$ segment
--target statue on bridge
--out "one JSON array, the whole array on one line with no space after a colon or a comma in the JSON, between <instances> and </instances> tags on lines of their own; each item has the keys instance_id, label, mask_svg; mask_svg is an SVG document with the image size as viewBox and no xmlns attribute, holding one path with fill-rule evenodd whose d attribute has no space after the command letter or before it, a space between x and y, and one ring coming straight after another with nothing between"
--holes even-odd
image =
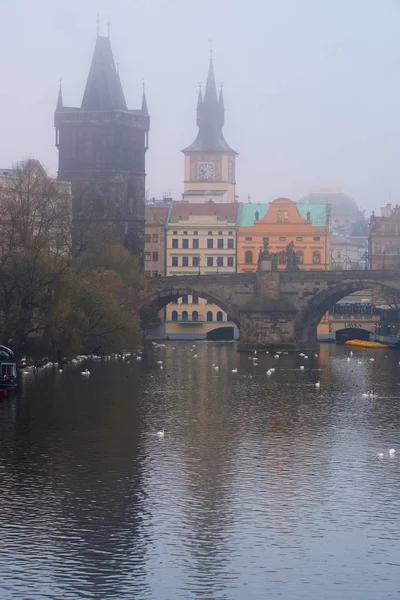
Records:
<instances>
[{"instance_id":1,"label":"statue on bridge","mask_svg":"<svg viewBox=\"0 0 400 600\"><path fill-rule=\"evenodd\" d=\"M286 270L289 271L295 271L299 270L299 262L298 257L295 250L294 243L292 240L286 247Z\"/></svg>"},{"instance_id":2,"label":"statue on bridge","mask_svg":"<svg viewBox=\"0 0 400 600\"><path fill-rule=\"evenodd\" d=\"M258 262L258 271L278 271L278 253L271 253L269 249L269 237L265 237L263 243L263 249L260 249L259 253Z\"/></svg>"}]
</instances>

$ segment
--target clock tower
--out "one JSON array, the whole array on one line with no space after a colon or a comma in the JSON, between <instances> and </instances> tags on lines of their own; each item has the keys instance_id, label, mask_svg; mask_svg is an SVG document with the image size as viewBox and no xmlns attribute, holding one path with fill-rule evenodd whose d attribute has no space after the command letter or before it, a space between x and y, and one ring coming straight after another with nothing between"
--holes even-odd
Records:
<instances>
[{"instance_id":1,"label":"clock tower","mask_svg":"<svg viewBox=\"0 0 400 600\"><path fill-rule=\"evenodd\" d=\"M210 56L210 63L204 97L200 88L198 97L197 116L198 134L194 142L183 150L185 161L184 192L182 200L192 202L201 202L210 201L231 203L235 201L235 161L237 154L225 141L222 131L224 123L224 104L222 88L218 98L214 74L212 56Z\"/></svg>"}]
</instances>

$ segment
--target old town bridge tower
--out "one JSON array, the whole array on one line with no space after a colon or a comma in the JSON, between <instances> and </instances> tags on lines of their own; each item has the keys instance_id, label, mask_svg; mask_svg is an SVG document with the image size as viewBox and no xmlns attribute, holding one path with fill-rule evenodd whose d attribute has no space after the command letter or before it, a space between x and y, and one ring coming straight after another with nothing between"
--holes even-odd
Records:
<instances>
[{"instance_id":1,"label":"old town bridge tower","mask_svg":"<svg viewBox=\"0 0 400 600\"><path fill-rule=\"evenodd\" d=\"M98 35L81 106L77 107L65 107L60 89L55 115L56 145L59 151L58 179L72 182L74 235L76 244L91 227L106 231L138 257L143 268L145 201L145 156L148 145L150 122L144 88L141 109L128 110L118 71L115 65L109 37Z\"/></svg>"}]
</instances>

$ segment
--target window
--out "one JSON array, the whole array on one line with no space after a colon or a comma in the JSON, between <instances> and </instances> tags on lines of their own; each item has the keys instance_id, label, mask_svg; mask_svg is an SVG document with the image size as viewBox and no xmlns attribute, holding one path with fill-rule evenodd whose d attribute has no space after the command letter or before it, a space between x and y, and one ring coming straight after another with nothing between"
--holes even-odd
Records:
<instances>
[{"instance_id":1,"label":"window","mask_svg":"<svg viewBox=\"0 0 400 600\"><path fill-rule=\"evenodd\" d=\"M304 255L302 251L296 251L297 259L298 264L304 264Z\"/></svg>"},{"instance_id":2,"label":"window","mask_svg":"<svg viewBox=\"0 0 400 600\"><path fill-rule=\"evenodd\" d=\"M338 251L337 254L337 258L340 259L342 258L342 254L341 251Z\"/></svg>"},{"instance_id":3,"label":"window","mask_svg":"<svg viewBox=\"0 0 400 600\"><path fill-rule=\"evenodd\" d=\"M188 321L188 313L186 310L182 312L182 321Z\"/></svg>"},{"instance_id":4,"label":"window","mask_svg":"<svg viewBox=\"0 0 400 600\"><path fill-rule=\"evenodd\" d=\"M222 311L218 311L216 317L217 317L216 319L218 322L222 322L223 320L223 313Z\"/></svg>"},{"instance_id":5,"label":"window","mask_svg":"<svg viewBox=\"0 0 400 600\"><path fill-rule=\"evenodd\" d=\"M172 247L173 249L177 249L178 247L178 239L174 238L173 240L172 238Z\"/></svg>"},{"instance_id":6,"label":"window","mask_svg":"<svg viewBox=\"0 0 400 600\"><path fill-rule=\"evenodd\" d=\"M286 237L279 237L279 241L286 241Z\"/></svg>"},{"instance_id":7,"label":"window","mask_svg":"<svg viewBox=\"0 0 400 600\"><path fill-rule=\"evenodd\" d=\"M193 232L193 235L198 235L198 231L197 230Z\"/></svg>"},{"instance_id":8,"label":"window","mask_svg":"<svg viewBox=\"0 0 400 600\"><path fill-rule=\"evenodd\" d=\"M182 248L184 249L188 249L189 247L189 240L186 238L185 237L182 241Z\"/></svg>"},{"instance_id":9,"label":"window","mask_svg":"<svg viewBox=\"0 0 400 600\"><path fill-rule=\"evenodd\" d=\"M198 249L199 247L199 239L193 239L192 243L192 247L195 249Z\"/></svg>"},{"instance_id":10,"label":"window","mask_svg":"<svg viewBox=\"0 0 400 600\"><path fill-rule=\"evenodd\" d=\"M153 234L152 237L152 242L154 243L158 243L159 239L159 238L158 234Z\"/></svg>"},{"instance_id":11,"label":"window","mask_svg":"<svg viewBox=\"0 0 400 600\"><path fill-rule=\"evenodd\" d=\"M287 222L288 220L288 211L283 211L283 222Z\"/></svg>"},{"instance_id":12,"label":"window","mask_svg":"<svg viewBox=\"0 0 400 600\"><path fill-rule=\"evenodd\" d=\"M185 267L189 266L189 258L187 256L183 256L185 257L182 257L182 266Z\"/></svg>"},{"instance_id":13,"label":"window","mask_svg":"<svg viewBox=\"0 0 400 600\"><path fill-rule=\"evenodd\" d=\"M152 276L155 277L157 277L161 275L159 271L156 270L152 272Z\"/></svg>"},{"instance_id":14,"label":"window","mask_svg":"<svg viewBox=\"0 0 400 600\"><path fill-rule=\"evenodd\" d=\"M172 321L178 321L178 313L175 309L174 311L172 311L171 317Z\"/></svg>"},{"instance_id":15,"label":"window","mask_svg":"<svg viewBox=\"0 0 400 600\"><path fill-rule=\"evenodd\" d=\"M223 257L217 257L217 267L223 267Z\"/></svg>"},{"instance_id":16,"label":"window","mask_svg":"<svg viewBox=\"0 0 400 600\"><path fill-rule=\"evenodd\" d=\"M228 239L227 244L227 248L229 249L233 249L234 247L234 239L230 238L232 239Z\"/></svg>"},{"instance_id":17,"label":"window","mask_svg":"<svg viewBox=\"0 0 400 600\"><path fill-rule=\"evenodd\" d=\"M278 263L282 265L286 264L286 252L284 251L282 251L278 253Z\"/></svg>"},{"instance_id":18,"label":"window","mask_svg":"<svg viewBox=\"0 0 400 600\"><path fill-rule=\"evenodd\" d=\"M213 265L213 257L207 257L207 267L212 267Z\"/></svg>"},{"instance_id":19,"label":"window","mask_svg":"<svg viewBox=\"0 0 400 600\"><path fill-rule=\"evenodd\" d=\"M197 294L193 294L192 297L192 304L198 304L198 296Z\"/></svg>"},{"instance_id":20,"label":"window","mask_svg":"<svg viewBox=\"0 0 400 600\"><path fill-rule=\"evenodd\" d=\"M200 265L200 258L198 257L193 257L192 260L192 266L195 267L199 267Z\"/></svg>"},{"instance_id":21,"label":"window","mask_svg":"<svg viewBox=\"0 0 400 600\"><path fill-rule=\"evenodd\" d=\"M320 237L313 237L313 241L320 241Z\"/></svg>"},{"instance_id":22,"label":"window","mask_svg":"<svg viewBox=\"0 0 400 600\"><path fill-rule=\"evenodd\" d=\"M183 235L188 235L188 232L187 231L183 231Z\"/></svg>"},{"instance_id":23,"label":"window","mask_svg":"<svg viewBox=\"0 0 400 600\"><path fill-rule=\"evenodd\" d=\"M178 258L177 256L173 256L172 259L172 266L174 267L178 267Z\"/></svg>"},{"instance_id":24,"label":"window","mask_svg":"<svg viewBox=\"0 0 400 600\"><path fill-rule=\"evenodd\" d=\"M218 239L217 242L217 248L219 249L223 249L224 247L224 240L222 239Z\"/></svg>"},{"instance_id":25,"label":"window","mask_svg":"<svg viewBox=\"0 0 400 600\"><path fill-rule=\"evenodd\" d=\"M173 235L177 235L178 233L175 229L173 232Z\"/></svg>"},{"instance_id":26,"label":"window","mask_svg":"<svg viewBox=\"0 0 400 600\"><path fill-rule=\"evenodd\" d=\"M193 311L192 314L192 321L198 321L198 316L199 318L198 311Z\"/></svg>"},{"instance_id":27,"label":"window","mask_svg":"<svg viewBox=\"0 0 400 600\"><path fill-rule=\"evenodd\" d=\"M277 222L282 222L282 212L283 211L279 210L277 212Z\"/></svg>"},{"instance_id":28,"label":"window","mask_svg":"<svg viewBox=\"0 0 400 600\"><path fill-rule=\"evenodd\" d=\"M246 251L245 254L245 264L252 264L253 262L253 255L252 251Z\"/></svg>"},{"instance_id":29,"label":"window","mask_svg":"<svg viewBox=\"0 0 400 600\"><path fill-rule=\"evenodd\" d=\"M208 231L208 235L213 235L213 232L212 231Z\"/></svg>"},{"instance_id":30,"label":"window","mask_svg":"<svg viewBox=\"0 0 400 600\"><path fill-rule=\"evenodd\" d=\"M321 263L321 259L320 252L318 251L314 251L313 254L313 264L319 264Z\"/></svg>"},{"instance_id":31,"label":"window","mask_svg":"<svg viewBox=\"0 0 400 600\"><path fill-rule=\"evenodd\" d=\"M296 241L303 241L303 237L296 237Z\"/></svg>"},{"instance_id":32,"label":"window","mask_svg":"<svg viewBox=\"0 0 400 600\"><path fill-rule=\"evenodd\" d=\"M228 235L233 235L233 233L234 232L230 231L229 230Z\"/></svg>"},{"instance_id":33,"label":"window","mask_svg":"<svg viewBox=\"0 0 400 600\"><path fill-rule=\"evenodd\" d=\"M146 234L145 237L145 243L151 243L151 234Z\"/></svg>"},{"instance_id":34,"label":"window","mask_svg":"<svg viewBox=\"0 0 400 600\"><path fill-rule=\"evenodd\" d=\"M145 252L145 261L150 261L151 259L151 252Z\"/></svg>"},{"instance_id":35,"label":"window","mask_svg":"<svg viewBox=\"0 0 400 600\"><path fill-rule=\"evenodd\" d=\"M188 304L188 295L184 295L183 297L182 295L181 302L183 304Z\"/></svg>"},{"instance_id":36,"label":"window","mask_svg":"<svg viewBox=\"0 0 400 600\"><path fill-rule=\"evenodd\" d=\"M227 256L227 266L229 267L233 267L234 265L234 257L229 256L228 258Z\"/></svg>"},{"instance_id":37,"label":"window","mask_svg":"<svg viewBox=\"0 0 400 600\"><path fill-rule=\"evenodd\" d=\"M159 254L158 251L156 251L152 253L152 258L153 262L158 262L159 258Z\"/></svg>"},{"instance_id":38,"label":"window","mask_svg":"<svg viewBox=\"0 0 400 600\"><path fill-rule=\"evenodd\" d=\"M213 321L213 315L212 311L208 311L206 317L207 321L209 322Z\"/></svg>"},{"instance_id":39,"label":"window","mask_svg":"<svg viewBox=\"0 0 400 600\"><path fill-rule=\"evenodd\" d=\"M223 232L222 231L218 231L218 235L223 235Z\"/></svg>"},{"instance_id":40,"label":"window","mask_svg":"<svg viewBox=\"0 0 400 600\"><path fill-rule=\"evenodd\" d=\"M150 270L146 270L145 273L145 277L150 278L151 276L151 272Z\"/></svg>"},{"instance_id":41,"label":"window","mask_svg":"<svg viewBox=\"0 0 400 600\"><path fill-rule=\"evenodd\" d=\"M245 240L248 241L252 241L252 237L246 237Z\"/></svg>"},{"instance_id":42,"label":"window","mask_svg":"<svg viewBox=\"0 0 400 600\"><path fill-rule=\"evenodd\" d=\"M213 248L213 239L207 239L207 248L209 249Z\"/></svg>"}]
</instances>

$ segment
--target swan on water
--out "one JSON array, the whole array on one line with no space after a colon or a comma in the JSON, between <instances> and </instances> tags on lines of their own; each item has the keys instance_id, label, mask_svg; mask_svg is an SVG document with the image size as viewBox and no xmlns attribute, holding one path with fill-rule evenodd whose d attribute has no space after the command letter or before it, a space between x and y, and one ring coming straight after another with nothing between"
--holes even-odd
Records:
<instances>
[{"instance_id":1,"label":"swan on water","mask_svg":"<svg viewBox=\"0 0 400 600\"><path fill-rule=\"evenodd\" d=\"M351 350L350 352L350 356L352 357L353 356L353 352Z\"/></svg>"},{"instance_id":2,"label":"swan on water","mask_svg":"<svg viewBox=\"0 0 400 600\"><path fill-rule=\"evenodd\" d=\"M254 350L254 355L257 355L257 350Z\"/></svg>"},{"instance_id":3,"label":"swan on water","mask_svg":"<svg viewBox=\"0 0 400 600\"><path fill-rule=\"evenodd\" d=\"M277 359L279 359L279 354L276 354L275 357Z\"/></svg>"},{"instance_id":4,"label":"swan on water","mask_svg":"<svg viewBox=\"0 0 400 600\"><path fill-rule=\"evenodd\" d=\"M199 355L195 354L194 353L193 358L198 358L198 356Z\"/></svg>"},{"instance_id":5,"label":"swan on water","mask_svg":"<svg viewBox=\"0 0 400 600\"><path fill-rule=\"evenodd\" d=\"M236 369L232 369L232 373L237 373L238 371L237 367Z\"/></svg>"},{"instance_id":6,"label":"swan on water","mask_svg":"<svg viewBox=\"0 0 400 600\"><path fill-rule=\"evenodd\" d=\"M136 359L138 362L142 360L142 356L137 356Z\"/></svg>"},{"instance_id":7,"label":"swan on water","mask_svg":"<svg viewBox=\"0 0 400 600\"><path fill-rule=\"evenodd\" d=\"M314 356L316 358L318 358L318 354L315 353Z\"/></svg>"},{"instance_id":8,"label":"swan on water","mask_svg":"<svg viewBox=\"0 0 400 600\"><path fill-rule=\"evenodd\" d=\"M374 358L372 358L368 359L372 362L374 362Z\"/></svg>"},{"instance_id":9,"label":"swan on water","mask_svg":"<svg viewBox=\"0 0 400 600\"><path fill-rule=\"evenodd\" d=\"M161 364L160 365L164 363L162 362L164 361L161 360L157 361L157 364Z\"/></svg>"},{"instance_id":10,"label":"swan on water","mask_svg":"<svg viewBox=\"0 0 400 600\"><path fill-rule=\"evenodd\" d=\"M157 436L160 438L164 438L164 427L163 429L157 432Z\"/></svg>"},{"instance_id":11,"label":"swan on water","mask_svg":"<svg viewBox=\"0 0 400 600\"><path fill-rule=\"evenodd\" d=\"M320 388L320 382L319 381L315 383L315 387L318 388Z\"/></svg>"},{"instance_id":12,"label":"swan on water","mask_svg":"<svg viewBox=\"0 0 400 600\"><path fill-rule=\"evenodd\" d=\"M350 360L350 357L347 357L347 361L350 362L351 358Z\"/></svg>"},{"instance_id":13,"label":"swan on water","mask_svg":"<svg viewBox=\"0 0 400 600\"><path fill-rule=\"evenodd\" d=\"M302 364L300 367L300 370L304 370L305 368Z\"/></svg>"},{"instance_id":14,"label":"swan on water","mask_svg":"<svg viewBox=\"0 0 400 600\"><path fill-rule=\"evenodd\" d=\"M81 375L84 376L89 376L90 374L90 372L87 368L85 371L81 372Z\"/></svg>"},{"instance_id":15,"label":"swan on water","mask_svg":"<svg viewBox=\"0 0 400 600\"><path fill-rule=\"evenodd\" d=\"M394 456L396 454L396 450L393 448L392 447L389 451L389 455L392 456Z\"/></svg>"},{"instance_id":16,"label":"swan on water","mask_svg":"<svg viewBox=\"0 0 400 600\"><path fill-rule=\"evenodd\" d=\"M384 453L380 452L379 454L378 452L378 458L380 458L380 459L384 458Z\"/></svg>"}]
</instances>

